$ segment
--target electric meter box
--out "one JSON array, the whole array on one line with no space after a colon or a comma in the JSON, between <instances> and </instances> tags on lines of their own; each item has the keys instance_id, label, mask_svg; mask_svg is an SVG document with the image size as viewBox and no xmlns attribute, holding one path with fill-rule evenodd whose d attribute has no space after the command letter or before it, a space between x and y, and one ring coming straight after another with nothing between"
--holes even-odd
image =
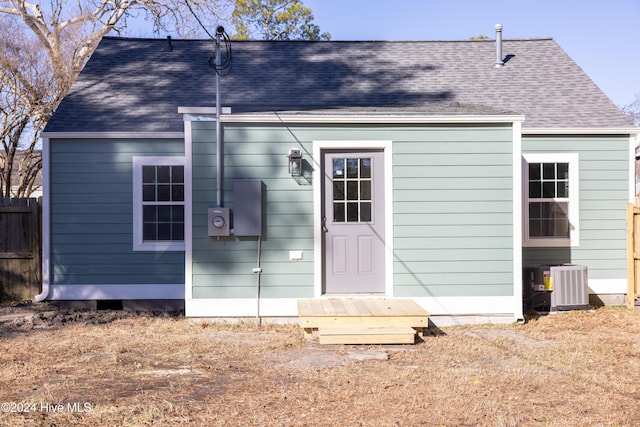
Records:
<instances>
[{"instance_id":1,"label":"electric meter box","mask_svg":"<svg viewBox=\"0 0 640 427\"><path fill-rule=\"evenodd\" d=\"M230 236L230 224L231 220L230 215L230 208L208 208L208 236Z\"/></svg>"},{"instance_id":2,"label":"electric meter box","mask_svg":"<svg viewBox=\"0 0 640 427\"><path fill-rule=\"evenodd\" d=\"M238 237L245 236L262 236L263 205L263 200L264 184L261 180L249 179L236 179L234 182L234 215L233 234Z\"/></svg>"}]
</instances>

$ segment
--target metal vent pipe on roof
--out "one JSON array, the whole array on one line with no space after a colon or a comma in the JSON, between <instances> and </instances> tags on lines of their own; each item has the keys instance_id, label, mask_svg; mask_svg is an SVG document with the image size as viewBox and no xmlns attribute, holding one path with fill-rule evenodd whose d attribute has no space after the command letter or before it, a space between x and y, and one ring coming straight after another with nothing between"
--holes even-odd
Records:
<instances>
[{"instance_id":1,"label":"metal vent pipe on roof","mask_svg":"<svg viewBox=\"0 0 640 427\"><path fill-rule=\"evenodd\" d=\"M495 24L496 38L496 61L494 65L497 69L504 66L502 51L502 31L503 27L502 24Z\"/></svg>"}]
</instances>

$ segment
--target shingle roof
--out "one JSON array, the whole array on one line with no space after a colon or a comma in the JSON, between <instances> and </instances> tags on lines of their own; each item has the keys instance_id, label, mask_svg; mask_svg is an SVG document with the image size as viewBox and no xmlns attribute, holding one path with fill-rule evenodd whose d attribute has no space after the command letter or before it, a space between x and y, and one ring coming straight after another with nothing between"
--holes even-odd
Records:
<instances>
[{"instance_id":1,"label":"shingle roof","mask_svg":"<svg viewBox=\"0 0 640 427\"><path fill-rule=\"evenodd\" d=\"M285 42L245 41L232 42L233 62L231 73L221 78L221 104L232 108L232 113L247 112L330 110L355 108L361 111L408 111L428 114L457 113L480 114L517 113L525 115L524 128L617 128L630 126L619 110L568 55L551 39L503 40L503 52L509 59L503 68L495 68L495 41L390 41L316 42L294 41ZM181 131L183 127L178 107L215 106L215 76L207 61L213 55L214 43L209 40L172 40L172 50L165 39L104 38L47 126L46 132Z\"/></svg>"}]
</instances>

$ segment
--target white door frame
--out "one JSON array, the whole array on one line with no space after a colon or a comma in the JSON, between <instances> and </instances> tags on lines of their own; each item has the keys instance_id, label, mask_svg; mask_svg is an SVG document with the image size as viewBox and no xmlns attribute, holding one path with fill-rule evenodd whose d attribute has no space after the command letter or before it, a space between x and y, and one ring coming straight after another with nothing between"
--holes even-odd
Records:
<instances>
[{"instance_id":1,"label":"white door frame","mask_svg":"<svg viewBox=\"0 0 640 427\"><path fill-rule=\"evenodd\" d=\"M322 206L322 186L323 180L321 164L323 151L336 149L345 150L384 150L384 166L385 172L384 181L385 203L384 207L385 219L385 297L393 297L393 176L393 166L392 141L339 141L313 141L313 174L312 178L313 186L314 208L314 297L318 298L323 297L322 290L323 267L322 262L323 251L322 240L322 220L321 216ZM343 295L350 297L354 296L366 297L366 295Z\"/></svg>"}]
</instances>

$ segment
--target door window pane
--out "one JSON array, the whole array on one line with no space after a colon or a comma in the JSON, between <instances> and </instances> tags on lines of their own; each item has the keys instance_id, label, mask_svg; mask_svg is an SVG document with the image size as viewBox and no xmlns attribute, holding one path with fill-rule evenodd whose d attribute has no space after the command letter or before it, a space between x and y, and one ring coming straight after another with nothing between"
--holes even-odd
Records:
<instances>
[{"instance_id":1,"label":"door window pane","mask_svg":"<svg viewBox=\"0 0 640 427\"><path fill-rule=\"evenodd\" d=\"M371 203L369 202L364 202L360 203L360 221L366 222L370 222L371 220Z\"/></svg>"},{"instance_id":2,"label":"door window pane","mask_svg":"<svg viewBox=\"0 0 640 427\"><path fill-rule=\"evenodd\" d=\"M334 222L345 222L345 203L334 203Z\"/></svg>"},{"instance_id":3,"label":"door window pane","mask_svg":"<svg viewBox=\"0 0 640 427\"><path fill-rule=\"evenodd\" d=\"M359 221L358 208L358 203L347 203L347 222L357 222Z\"/></svg>"},{"instance_id":4,"label":"door window pane","mask_svg":"<svg viewBox=\"0 0 640 427\"><path fill-rule=\"evenodd\" d=\"M360 159L360 177L363 178L371 178L371 159L367 158L362 158L364 159Z\"/></svg>"},{"instance_id":5,"label":"door window pane","mask_svg":"<svg viewBox=\"0 0 640 427\"><path fill-rule=\"evenodd\" d=\"M334 180L333 185L333 200L345 200L344 189L345 189L344 185L344 181L340 181Z\"/></svg>"},{"instance_id":6,"label":"door window pane","mask_svg":"<svg viewBox=\"0 0 640 427\"><path fill-rule=\"evenodd\" d=\"M372 219L372 170L371 158L334 158L332 165L333 174L332 195L334 215L333 222L370 222ZM348 203L341 202L346 199Z\"/></svg>"},{"instance_id":7,"label":"door window pane","mask_svg":"<svg viewBox=\"0 0 640 427\"><path fill-rule=\"evenodd\" d=\"M371 200L371 181L361 181L360 184L360 199L363 200Z\"/></svg>"},{"instance_id":8,"label":"door window pane","mask_svg":"<svg viewBox=\"0 0 640 427\"><path fill-rule=\"evenodd\" d=\"M333 178L343 178L344 176L344 159L334 159L333 162Z\"/></svg>"},{"instance_id":9,"label":"door window pane","mask_svg":"<svg viewBox=\"0 0 640 427\"><path fill-rule=\"evenodd\" d=\"M358 200L359 198L358 182L356 181L348 181L347 184L347 200Z\"/></svg>"},{"instance_id":10,"label":"door window pane","mask_svg":"<svg viewBox=\"0 0 640 427\"><path fill-rule=\"evenodd\" d=\"M358 159L347 159L347 178L358 178Z\"/></svg>"}]
</instances>

